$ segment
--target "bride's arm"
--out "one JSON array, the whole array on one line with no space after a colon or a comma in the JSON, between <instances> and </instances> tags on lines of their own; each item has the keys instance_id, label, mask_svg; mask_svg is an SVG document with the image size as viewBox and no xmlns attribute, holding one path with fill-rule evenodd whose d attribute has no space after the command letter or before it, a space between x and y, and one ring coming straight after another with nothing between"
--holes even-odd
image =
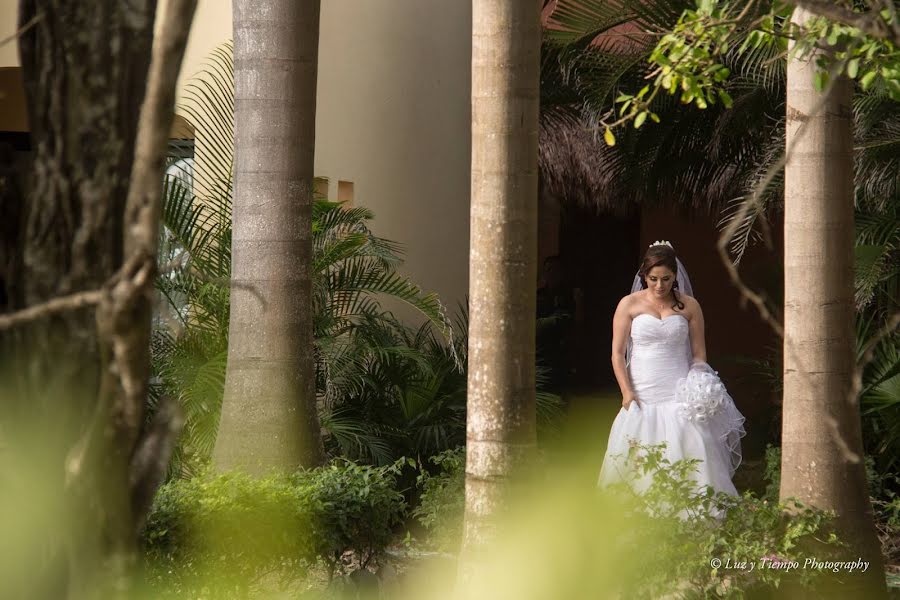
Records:
<instances>
[{"instance_id":1,"label":"bride's arm","mask_svg":"<svg viewBox=\"0 0 900 600\"><path fill-rule=\"evenodd\" d=\"M612 352L612 367L623 397L622 404L627 410L632 401L636 401L628 374L625 362L626 347L632 320L629 314L628 297L624 297L620 302L616 310L613 321Z\"/></svg>"},{"instance_id":2,"label":"bride's arm","mask_svg":"<svg viewBox=\"0 0 900 600\"><path fill-rule=\"evenodd\" d=\"M695 299L690 299L691 317L689 321L689 329L691 342L692 362L694 364L701 362L706 364L707 360L705 341L705 327L703 315L700 305Z\"/></svg>"}]
</instances>

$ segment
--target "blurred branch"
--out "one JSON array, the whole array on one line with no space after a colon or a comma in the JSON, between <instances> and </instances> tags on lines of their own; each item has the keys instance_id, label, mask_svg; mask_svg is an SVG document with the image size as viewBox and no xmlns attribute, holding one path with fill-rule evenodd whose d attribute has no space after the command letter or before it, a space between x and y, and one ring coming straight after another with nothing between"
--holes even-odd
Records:
<instances>
[{"instance_id":1,"label":"blurred branch","mask_svg":"<svg viewBox=\"0 0 900 600\"><path fill-rule=\"evenodd\" d=\"M124 216L124 254L134 262L129 269L125 267L122 279L109 289L98 309L97 319L98 327L112 354L113 368L107 372L118 380L104 391L115 394L117 401L111 406L113 419L128 442L129 454L142 425L149 364L150 320L153 301L165 160L174 112L177 82L197 0L169 0L162 25L154 40L146 93L140 112L132 169Z\"/></svg>"},{"instance_id":2,"label":"blurred branch","mask_svg":"<svg viewBox=\"0 0 900 600\"><path fill-rule=\"evenodd\" d=\"M793 4L819 16L824 17L832 21L855 27L865 34L878 39L890 41L896 45L900 46L900 27L890 27L876 10L863 13L855 12L836 3L825 0L792 0ZM883 2L886 9L893 13L894 8L890 0Z\"/></svg>"},{"instance_id":3,"label":"blurred branch","mask_svg":"<svg viewBox=\"0 0 900 600\"><path fill-rule=\"evenodd\" d=\"M40 22L45 17L45 13L42 12L37 14L15 32L11 35L1 40L0 41L0 48L16 40L25 33Z\"/></svg>"},{"instance_id":4,"label":"blurred branch","mask_svg":"<svg viewBox=\"0 0 900 600\"><path fill-rule=\"evenodd\" d=\"M11 313L0 316L0 330L4 330L21 324L39 319L62 312L77 310L82 308L99 304L103 292L99 290L90 290L52 299L46 302Z\"/></svg>"}]
</instances>

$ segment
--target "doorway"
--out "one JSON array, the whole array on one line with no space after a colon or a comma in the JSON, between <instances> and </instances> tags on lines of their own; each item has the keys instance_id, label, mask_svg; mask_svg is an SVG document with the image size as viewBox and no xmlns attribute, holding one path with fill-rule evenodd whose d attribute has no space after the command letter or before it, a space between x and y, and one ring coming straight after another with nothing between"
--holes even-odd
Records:
<instances>
[{"instance_id":1,"label":"doorway","mask_svg":"<svg viewBox=\"0 0 900 600\"><path fill-rule=\"evenodd\" d=\"M564 206L560 207L559 236L559 254L574 285L583 291L583 321L578 330L575 342L575 385L582 390L610 389L617 385L611 365L612 319L619 300L629 293L639 260L640 232L640 215L619 216L608 213L598 213L594 207Z\"/></svg>"}]
</instances>

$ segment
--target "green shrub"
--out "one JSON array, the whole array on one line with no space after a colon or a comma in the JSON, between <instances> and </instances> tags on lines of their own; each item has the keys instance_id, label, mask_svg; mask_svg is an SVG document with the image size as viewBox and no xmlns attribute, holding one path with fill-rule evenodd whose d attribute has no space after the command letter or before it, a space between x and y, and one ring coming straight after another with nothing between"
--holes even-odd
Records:
<instances>
[{"instance_id":1,"label":"green shrub","mask_svg":"<svg viewBox=\"0 0 900 600\"><path fill-rule=\"evenodd\" d=\"M900 490L900 478L894 473L886 473L878 471L876 459L870 455L866 455L864 459L866 472L868 491L873 509L875 524L881 546L882 553L887 564L895 564L900 558L900 496L896 490ZM766 466L764 476L768 482L766 493L767 498L778 500L780 483L781 447L769 445L766 449Z\"/></svg>"},{"instance_id":2,"label":"green shrub","mask_svg":"<svg viewBox=\"0 0 900 600\"><path fill-rule=\"evenodd\" d=\"M766 447L764 460L765 466L763 476L767 483L765 491L765 498L774 502L778 501L780 493L781 448L768 444Z\"/></svg>"},{"instance_id":3,"label":"green shrub","mask_svg":"<svg viewBox=\"0 0 900 600\"><path fill-rule=\"evenodd\" d=\"M341 558L348 552L354 552L358 566L365 567L382 554L390 542L394 531L402 522L406 507L404 497L396 488L396 480L405 459L384 467L359 465L345 459L338 459L329 466L297 473L293 478L297 486L306 489L316 509L314 546L316 555L327 564L330 574L342 567Z\"/></svg>"},{"instance_id":4,"label":"green shrub","mask_svg":"<svg viewBox=\"0 0 900 600\"><path fill-rule=\"evenodd\" d=\"M160 587L160 593L170 593L200 585L207 586L214 584L218 593L245 590L264 576L274 573L285 581L303 575L315 558L315 518L321 510L309 488L294 485L286 476L275 476L257 480L241 473L228 473L217 476L205 475L188 480L175 480L162 486L155 499L142 539L149 570L150 585Z\"/></svg>"},{"instance_id":5,"label":"green shrub","mask_svg":"<svg viewBox=\"0 0 900 600\"><path fill-rule=\"evenodd\" d=\"M429 535L429 543L439 549L453 552L457 550L461 542L464 511L465 471L465 447L460 447L437 454L428 461L438 469L437 474L430 474L426 469L422 469L416 483L422 491L419 505L411 512L426 529Z\"/></svg>"},{"instance_id":6,"label":"green shrub","mask_svg":"<svg viewBox=\"0 0 900 600\"><path fill-rule=\"evenodd\" d=\"M625 500L622 509L627 518L635 521L629 528L641 532L625 542L622 551L628 556L642 548L652 547L655 551L642 559L644 567L635 580L626 582L627 596L655 598L670 592L674 581L688 597L741 597L749 591L764 588L777 588L787 579L810 586L827 572L811 568L772 568L775 564L805 563L806 559L836 560L842 546L831 527L832 515L806 506L797 501L781 504L756 497L750 492L737 497L714 491L711 487L698 488L689 477L698 460L683 460L670 463L664 456L664 444L652 446L636 446L629 458L637 475L650 479L649 487L642 495L635 495L625 483L612 486L611 492Z\"/></svg>"},{"instance_id":7,"label":"green shrub","mask_svg":"<svg viewBox=\"0 0 900 600\"><path fill-rule=\"evenodd\" d=\"M187 480L173 480L160 488L141 538L147 566L146 580L156 597L213 589L215 596L242 595L261 583L283 587L305 576L316 563L323 562L331 577L336 569L343 571L342 558L350 551L356 555L356 565L364 567L383 552L390 540L393 529L401 522L405 512L404 497L395 489L400 463L380 468L357 465L349 461L341 461L324 467L258 479L240 473L206 474Z\"/></svg>"}]
</instances>

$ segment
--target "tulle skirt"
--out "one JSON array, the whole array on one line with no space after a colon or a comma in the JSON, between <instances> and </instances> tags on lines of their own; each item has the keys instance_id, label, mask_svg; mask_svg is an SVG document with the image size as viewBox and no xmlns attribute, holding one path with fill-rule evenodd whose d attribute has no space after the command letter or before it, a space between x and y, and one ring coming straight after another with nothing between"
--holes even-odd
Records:
<instances>
[{"instance_id":1,"label":"tulle skirt","mask_svg":"<svg viewBox=\"0 0 900 600\"><path fill-rule=\"evenodd\" d=\"M683 406L674 400L655 403L645 402L640 405L632 403L628 410L621 408L611 428L608 446L597 485L603 486L619 481L631 480L638 492L650 484L648 478L632 479L626 460L631 444L652 445L666 443L664 456L671 463L684 459L701 459L691 477L700 486L711 485L715 490L734 495L738 495L731 478L737 465L733 454L734 440L738 443L737 462L740 460L739 447L743 418L735 409L729 397L729 403L719 412L718 419L701 423L685 418ZM734 422L738 419L738 428L734 428Z\"/></svg>"}]
</instances>

